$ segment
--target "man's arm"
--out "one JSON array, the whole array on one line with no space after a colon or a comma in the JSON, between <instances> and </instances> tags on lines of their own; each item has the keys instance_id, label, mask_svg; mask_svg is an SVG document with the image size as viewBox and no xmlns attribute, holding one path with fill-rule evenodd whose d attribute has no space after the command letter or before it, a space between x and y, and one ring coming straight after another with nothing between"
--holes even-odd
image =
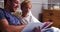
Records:
<instances>
[{"instance_id":1,"label":"man's arm","mask_svg":"<svg viewBox=\"0 0 60 32\"><path fill-rule=\"evenodd\" d=\"M4 29L4 32L21 32L22 30L26 25L17 26L11 25L9 25L8 21L5 19L3 19L0 21L1 27L2 32Z\"/></svg>"}]
</instances>

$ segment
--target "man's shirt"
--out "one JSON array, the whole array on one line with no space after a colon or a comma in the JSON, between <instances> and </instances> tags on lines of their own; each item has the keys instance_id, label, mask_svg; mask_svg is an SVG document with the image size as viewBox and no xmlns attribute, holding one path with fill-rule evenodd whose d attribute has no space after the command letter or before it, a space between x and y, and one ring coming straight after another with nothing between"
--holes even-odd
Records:
<instances>
[{"instance_id":1,"label":"man's shirt","mask_svg":"<svg viewBox=\"0 0 60 32\"><path fill-rule=\"evenodd\" d=\"M21 25L21 23L19 19L18 18L7 11L5 11L5 10L0 8L0 20L3 19L7 19L9 24L12 25Z\"/></svg>"}]
</instances>

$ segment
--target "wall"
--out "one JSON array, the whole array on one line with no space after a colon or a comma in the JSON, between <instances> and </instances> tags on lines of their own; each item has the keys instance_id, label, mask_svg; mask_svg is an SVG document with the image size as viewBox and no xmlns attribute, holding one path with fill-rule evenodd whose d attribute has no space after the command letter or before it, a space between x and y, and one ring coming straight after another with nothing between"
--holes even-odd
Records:
<instances>
[{"instance_id":1,"label":"wall","mask_svg":"<svg viewBox=\"0 0 60 32\"><path fill-rule=\"evenodd\" d=\"M4 6L4 0L0 0L0 8L3 8Z\"/></svg>"},{"instance_id":2,"label":"wall","mask_svg":"<svg viewBox=\"0 0 60 32\"><path fill-rule=\"evenodd\" d=\"M49 0L49 3L60 3L60 0Z\"/></svg>"},{"instance_id":3,"label":"wall","mask_svg":"<svg viewBox=\"0 0 60 32\"><path fill-rule=\"evenodd\" d=\"M49 0L50 5L51 3L56 5L59 6L60 6L60 0Z\"/></svg>"},{"instance_id":4,"label":"wall","mask_svg":"<svg viewBox=\"0 0 60 32\"><path fill-rule=\"evenodd\" d=\"M39 18L39 13L42 13L41 7L42 9L42 3L47 4L48 2L48 0L30 0L32 3L32 13L38 20ZM46 9L47 6L48 5L44 5Z\"/></svg>"}]
</instances>

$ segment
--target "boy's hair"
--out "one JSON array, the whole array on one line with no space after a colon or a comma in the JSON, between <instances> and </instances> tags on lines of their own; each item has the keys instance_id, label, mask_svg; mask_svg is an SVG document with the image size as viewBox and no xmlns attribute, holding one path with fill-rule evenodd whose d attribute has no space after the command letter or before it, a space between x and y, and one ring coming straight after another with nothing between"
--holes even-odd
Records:
<instances>
[{"instance_id":1,"label":"boy's hair","mask_svg":"<svg viewBox=\"0 0 60 32\"><path fill-rule=\"evenodd\" d=\"M31 5L32 7L32 3L30 1L26 0L22 2L21 5L21 9L26 6L27 6L27 4Z\"/></svg>"}]
</instances>

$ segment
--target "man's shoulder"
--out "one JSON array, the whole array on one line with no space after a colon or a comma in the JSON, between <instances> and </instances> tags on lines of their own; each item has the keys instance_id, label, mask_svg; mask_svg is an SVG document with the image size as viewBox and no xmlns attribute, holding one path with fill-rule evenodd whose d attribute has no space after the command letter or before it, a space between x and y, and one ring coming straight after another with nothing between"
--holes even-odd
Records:
<instances>
[{"instance_id":1,"label":"man's shoulder","mask_svg":"<svg viewBox=\"0 0 60 32\"><path fill-rule=\"evenodd\" d=\"M0 8L0 10L5 10L2 8Z\"/></svg>"},{"instance_id":2,"label":"man's shoulder","mask_svg":"<svg viewBox=\"0 0 60 32\"><path fill-rule=\"evenodd\" d=\"M0 8L0 13L4 11L4 9Z\"/></svg>"},{"instance_id":3,"label":"man's shoulder","mask_svg":"<svg viewBox=\"0 0 60 32\"><path fill-rule=\"evenodd\" d=\"M0 13L3 13L4 10L1 8L0 9Z\"/></svg>"}]
</instances>

